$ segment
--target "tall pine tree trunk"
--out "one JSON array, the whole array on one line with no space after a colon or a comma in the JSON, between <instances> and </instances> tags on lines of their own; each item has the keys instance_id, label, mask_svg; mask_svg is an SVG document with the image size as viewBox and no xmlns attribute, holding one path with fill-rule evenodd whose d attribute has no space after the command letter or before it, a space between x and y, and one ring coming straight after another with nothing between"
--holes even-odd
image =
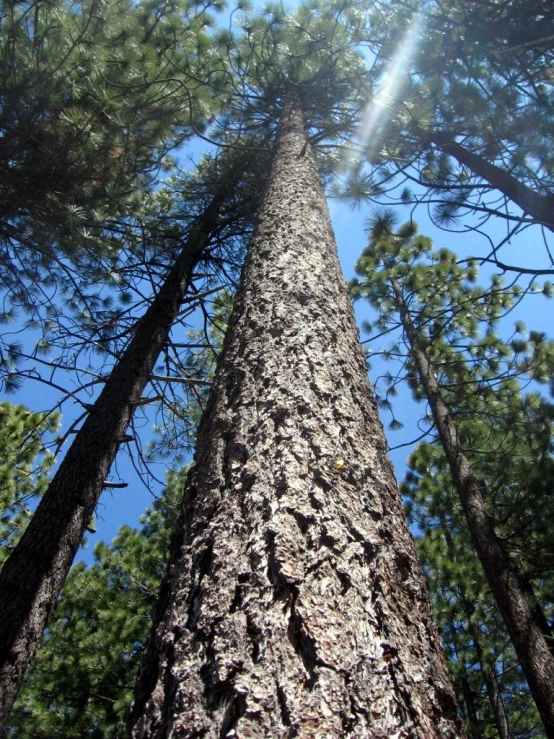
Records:
<instances>
[{"instance_id":1,"label":"tall pine tree trunk","mask_svg":"<svg viewBox=\"0 0 554 739\"><path fill-rule=\"evenodd\" d=\"M433 415L441 443L450 467L454 483L458 492L474 547L510 637L544 725L547 737L554 738L554 659L552 634L543 613L537 604L530 605L525 595L531 591L530 585L512 563L496 533L486 505L484 485L473 474L470 463L464 452L456 425L452 419L449 408L443 397L437 380L424 352L418 346L418 336L396 279L392 277L391 282L404 329L418 373Z\"/></svg>"},{"instance_id":2,"label":"tall pine tree trunk","mask_svg":"<svg viewBox=\"0 0 554 739\"><path fill-rule=\"evenodd\" d=\"M133 338L117 363L82 427L77 434L22 537L0 572L0 729L16 697L26 671L35 654L50 612L56 601L103 488L112 463L142 392L147 383L156 360L168 337L171 326L179 310L194 269L208 243L208 239L218 222L219 209L232 191L232 182L224 186L192 228L190 235L168 276L152 303L137 325Z\"/></svg>"},{"instance_id":3,"label":"tall pine tree trunk","mask_svg":"<svg viewBox=\"0 0 554 739\"><path fill-rule=\"evenodd\" d=\"M459 737L462 733L421 570L408 529L369 384L348 294L340 270L324 195L297 102L288 103L283 114L271 174L217 372L210 404L199 430L196 460L185 491L180 521L146 659L140 675L131 720L132 736L151 739L194 737L391 737Z\"/></svg>"}]
</instances>

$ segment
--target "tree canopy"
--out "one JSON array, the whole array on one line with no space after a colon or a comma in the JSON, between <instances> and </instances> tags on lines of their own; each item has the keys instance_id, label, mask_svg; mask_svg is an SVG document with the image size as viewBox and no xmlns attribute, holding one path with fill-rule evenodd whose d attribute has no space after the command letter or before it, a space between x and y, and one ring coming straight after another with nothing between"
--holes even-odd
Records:
<instances>
[{"instance_id":1,"label":"tree canopy","mask_svg":"<svg viewBox=\"0 0 554 739\"><path fill-rule=\"evenodd\" d=\"M214 14L224 7L220 2L96 0L4 1L0 7L0 323L0 382L28 405L29 382L60 393L48 414L0 404L0 440L6 451L0 496L0 536L10 552L44 491L53 463L81 428L214 196L226 189L217 218L191 272L188 285L120 447L152 484L148 459L184 460L193 446L196 424L207 399L213 364L263 188L278 121L286 97L297 96L326 186L339 203L387 205L395 210L371 221L382 251L363 254L353 295L368 297L381 316L371 321L378 334L395 335L394 299L386 282L391 274L400 282L422 345L436 373L476 473L489 490L488 504L504 547L521 566L552 623L551 543L552 409L545 390L552 375L552 342L519 322L508 329L509 316L533 300L532 292L551 296L552 248L554 189L552 161L554 17L550 4L505 0L472 2L306 1L293 12L273 4L254 14L244 2L218 28ZM433 443L414 451L404 489L410 513L423 535L420 546L469 732L504 736L496 689L515 734L540 736L515 658L473 560L445 463ZM96 711L106 736L121 719L124 698L116 697L117 709L93 708L100 684L78 695L52 731L86 731L79 715L90 717ZM400 339L384 351L404 364L397 370L386 370L382 411L393 409L392 431L402 424L393 399L403 377L420 402L424 394ZM436 226L435 241L447 244L445 231L467 233L464 256L442 249L432 252L431 242L416 233L412 219L425 212ZM58 625L82 611L92 626L97 618L78 602L80 569L70 576L66 617L56 617L46 641L55 662ZM106 580L91 599L103 600L118 557L106 548L98 561ZM477 284L477 267L488 263L497 266L489 284ZM210 152L193 166L185 161L189 145ZM46 721L43 706L16 718L38 723ZM27 696L44 689L35 671ZM244 169L230 187L230 173L238 162ZM136 606L122 596L121 615ZM77 682L87 684L85 658ZM411 220L393 235L394 220ZM60 409L64 411L62 431L55 437ZM429 415L423 411L422 430L429 429ZM114 677L122 673L111 656Z\"/></svg>"}]
</instances>

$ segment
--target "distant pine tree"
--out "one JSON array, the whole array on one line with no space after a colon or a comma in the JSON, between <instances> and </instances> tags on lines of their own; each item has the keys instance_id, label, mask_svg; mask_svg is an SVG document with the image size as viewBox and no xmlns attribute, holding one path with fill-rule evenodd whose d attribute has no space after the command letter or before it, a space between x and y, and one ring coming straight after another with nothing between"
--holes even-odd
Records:
<instances>
[{"instance_id":1,"label":"distant pine tree","mask_svg":"<svg viewBox=\"0 0 554 739\"><path fill-rule=\"evenodd\" d=\"M376 219L370 232L370 244L356 266L363 280L352 283L354 295L367 297L379 314L377 325L382 331L399 323L408 356L403 368L416 397L427 401L444 455L442 483L448 477L458 496L473 546L482 567L549 737L554 730L554 644L550 624L533 591L527 572L535 569L539 583L544 573L537 571L531 552L534 541L540 549L550 548L541 524L533 523L540 509L540 520L551 506L548 496L540 495L536 481L552 478L554 467L551 454L552 406L537 396L521 397L518 378L546 381L554 364L554 343L531 331L529 343L516 339L505 345L493 331L501 315L513 307L514 288L504 290L498 277L493 278L489 291L473 284L476 266L460 264L456 255L444 248L430 255L431 240L417 236L417 226L411 221L392 233L389 215ZM424 487L429 509L437 512L445 525L448 517L440 503L442 488L434 478L438 470L434 464ZM447 527L444 531L446 555L456 559L457 545ZM463 583L461 606L469 619L470 595L463 595ZM528 546L530 554L525 572L520 563ZM496 715L498 729L504 724L500 711ZM494 680L487 687L493 704ZM551 597L547 597L547 608L552 609Z\"/></svg>"}]
</instances>

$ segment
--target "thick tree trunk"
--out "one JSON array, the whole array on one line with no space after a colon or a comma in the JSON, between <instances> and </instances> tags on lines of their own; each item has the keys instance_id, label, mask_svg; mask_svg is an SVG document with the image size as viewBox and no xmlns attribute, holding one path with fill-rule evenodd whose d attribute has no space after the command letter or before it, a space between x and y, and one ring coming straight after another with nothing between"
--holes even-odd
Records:
<instances>
[{"instance_id":1,"label":"thick tree trunk","mask_svg":"<svg viewBox=\"0 0 554 739\"><path fill-rule=\"evenodd\" d=\"M429 132L421 129L423 139L434 144L443 151L452 156L461 164L467 167L480 177L485 180L495 189L501 192L516 204L535 221L554 231L554 194L550 193L544 195L537 192L521 182L511 174L470 151L440 132Z\"/></svg>"},{"instance_id":2,"label":"thick tree trunk","mask_svg":"<svg viewBox=\"0 0 554 739\"><path fill-rule=\"evenodd\" d=\"M283 114L268 189L261 209L207 411L199 431L196 461L185 491L181 517L147 655L140 676L131 718L132 736L151 739L193 737L375 737L458 737L462 734L421 571L407 527L381 427L372 397L348 294L340 272L325 199L297 104L290 103Z\"/></svg>"},{"instance_id":3,"label":"thick tree trunk","mask_svg":"<svg viewBox=\"0 0 554 739\"><path fill-rule=\"evenodd\" d=\"M215 227L220 206L229 193L229 186L211 203L192 229L191 234L161 289L138 324L133 338L118 362L68 451L24 534L0 572L0 727L2 726L15 699L27 668L32 660L39 643L50 612L57 599L83 535L93 513L117 450L157 358L168 337L171 326L178 312L194 268L207 244L207 238Z\"/></svg>"},{"instance_id":4,"label":"thick tree trunk","mask_svg":"<svg viewBox=\"0 0 554 739\"><path fill-rule=\"evenodd\" d=\"M430 405L439 435L460 499L474 547L511 639L544 725L547 737L554 737L554 657L552 651L552 636L542 612L536 607L531 607L525 596L529 586L510 560L495 532L493 524L487 510L484 487L474 475L461 443L456 425L452 419L449 408L441 393L439 385L425 354L418 346L418 337L403 299L400 287L396 279L392 278L391 282L401 316L404 331L409 343L426 396Z\"/></svg>"}]
</instances>

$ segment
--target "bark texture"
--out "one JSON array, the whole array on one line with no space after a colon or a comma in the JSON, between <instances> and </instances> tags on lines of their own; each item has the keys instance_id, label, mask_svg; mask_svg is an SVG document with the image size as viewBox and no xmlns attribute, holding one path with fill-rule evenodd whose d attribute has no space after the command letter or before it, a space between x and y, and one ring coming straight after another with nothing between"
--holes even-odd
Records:
<instances>
[{"instance_id":1,"label":"bark texture","mask_svg":"<svg viewBox=\"0 0 554 739\"><path fill-rule=\"evenodd\" d=\"M57 599L85 530L94 511L112 463L132 415L180 307L194 268L207 244L207 238L216 224L220 204L229 193L223 192L211 204L195 226L161 289L138 324L133 338L117 364L68 451L23 536L0 572L0 729L4 723L16 697L26 671L35 654L50 612Z\"/></svg>"},{"instance_id":2,"label":"bark texture","mask_svg":"<svg viewBox=\"0 0 554 739\"><path fill-rule=\"evenodd\" d=\"M292 738L341 737L460 737L462 733L421 570L407 526L368 379L348 294L341 275L325 199L298 105L289 104L283 114L270 179L248 257L207 412L200 427L196 458L185 492L181 517L150 643L139 680L131 718L131 736L152 739L192 737Z\"/></svg>"},{"instance_id":3,"label":"bark texture","mask_svg":"<svg viewBox=\"0 0 554 739\"><path fill-rule=\"evenodd\" d=\"M401 314L402 323L426 394L460 499L474 547L516 652L524 674L544 725L546 737L554 738L554 662L552 634L542 611L535 602L530 584L514 566L497 535L487 509L484 486L474 475L461 443L456 425L452 419L449 408L441 393L438 382L424 352L418 348L418 337L403 299L399 283L393 278L391 282ZM531 596L533 605L529 604L526 594Z\"/></svg>"},{"instance_id":4,"label":"bark texture","mask_svg":"<svg viewBox=\"0 0 554 739\"><path fill-rule=\"evenodd\" d=\"M440 132L431 133L421 129L422 137L425 141L433 143L446 153L451 155L461 164L467 167L480 177L488 182L493 188L498 190L515 203L536 222L554 231L554 193L540 194L520 181L510 173L475 154Z\"/></svg>"}]
</instances>

